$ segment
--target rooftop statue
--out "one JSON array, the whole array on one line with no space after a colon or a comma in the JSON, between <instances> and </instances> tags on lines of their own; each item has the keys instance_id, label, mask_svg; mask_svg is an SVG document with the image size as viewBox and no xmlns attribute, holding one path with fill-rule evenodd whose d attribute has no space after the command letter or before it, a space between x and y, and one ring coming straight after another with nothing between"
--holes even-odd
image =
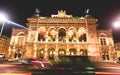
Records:
<instances>
[{"instance_id":1,"label":"rooftop statue","mask_svg":"<svg viewBox=\"0 0 120 75\"><path fill-rule=\"evenodd\" d=\"M40 10L39 12L39 9L36 8L34 12L35 14L39 14Z\"/></svg>"},{"instance_id":2,"label":"rooftop statue","mask_svg":"<svg viewBox=\"0 0 120 75\"><path fill-rule=\"evenodd\" d=\"M89 15L89 9L85 9L85 14L88 15Z\"/></svg>"}]
</instances>

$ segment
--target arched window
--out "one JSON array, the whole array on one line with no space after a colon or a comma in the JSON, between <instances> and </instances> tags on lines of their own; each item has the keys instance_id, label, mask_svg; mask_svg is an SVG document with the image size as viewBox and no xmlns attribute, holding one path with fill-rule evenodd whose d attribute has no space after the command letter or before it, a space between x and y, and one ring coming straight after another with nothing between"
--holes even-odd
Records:
<instances>
[{"instance_id":1,"label":"arched window","mask_svg":"<svg viewBox=\"0 0 120 75\"><path fill-rule=\"evenodd\" d=\"M49 32L48 35L48 41L56 41L56 33L57 35L56 30L55 28L50 28L48 32Z\"/></svg>"},{"instance_id":2,"label":"arched window","mask_svg":"<svg viewBox=\"0 0 120 75\"><path fill-rule=\"evenodd\" d=\"M62 42L66 41L66 30L64 28L60 28L58 32L58 37L59 41L64 41Z\"/></svg>"},{"instance_id":3,"label":"arched window","mask_svg":"<svg viewBox=\"0 0 120 75\"><path fill-rule=\"evenodd\" d=\"M106 45L106 41L105 38L100 38L100 41L101 45Z\"/></svg>"},{"instance_id":4,"label":"arched window","mask_svg":"<svg viewBox=\"0 0 120 75\"><path fill-rule=\"evenodd\" d=\"M55 53L55 49L53 48L49 48L48 51L48 57L50 60L54 60Z\"/></svg>"},{"instance_id":5,"label":"arched window","mask_svg":"<svg viewBox=\"0 0 120 75\"><path fill-rule=\"evenodd\" d=\"M45 27L40 27L38 30L38 41L42 41L40 40L45 41L46 29Z\"/></svg>"},{"instance_id":6,"label":"arched window","mask_svg":"<svg viewBox=\"0 0 120 75\"><path fill-rule=\"evenodd\" d=\"M99 34L99 38L101 46L102 45L106 45L106 35L104 33L100 33L102 34Z\"/></svg>"},{"instance_id":7,"label":"arched window","mask_svg":"<svg viewBox=\"0 0 120 75\"><path fill-rule=\"evenodd\" d=\"M85 28L82 27L78 29L78 31L77 35L80 42L84 41L85 43L87 40Z\"/></svg>"},{"instance_id":8,"label":"arched window","mask_svg":"<svg viewBox=\"0 0 120 75\"><path fill-rule=\"evenodd\" d=\"M74 43L77 39L76 38L76 32L75 28L71 28L73 27L69 28L69 29L67 33L68 38L69 42L73 42L74 40Z\"/></svg>"},{"instance_id":9,"label":"arched window","mask_svg":"<svg viewBox=\"0 0 120 75\"><path fill-rule=\"evenodd\" d=\"M24 43L25 37L24 32L23 34L22 32L18 34L18 39L17 37L18 42L17 40L17 45L22 46Z\"/></svg>"}]
</instances>

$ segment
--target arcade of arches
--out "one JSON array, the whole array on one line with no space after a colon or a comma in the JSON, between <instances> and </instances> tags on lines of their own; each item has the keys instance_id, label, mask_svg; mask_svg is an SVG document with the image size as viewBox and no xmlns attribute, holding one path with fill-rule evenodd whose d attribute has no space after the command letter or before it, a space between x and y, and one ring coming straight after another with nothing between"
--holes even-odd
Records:
<instances>
[{"instance_id":1,"label":"arcade of arches","mask_svg":"<svg viewBox=\"0 0 120 75\"><path fill-rule=\"evenodd\" d=\"M47 57L50 59L54 59L55 58L55 54L59 54L58 55L58 57L61 56L67 55L66 53L66 49L58 49L58 51L54 51L56 50L53 48L49 48L47 53ZM42 49L38 49L37 52L37 58L44 58L45 56L45 49L43 47ZM69 51L68 54L69 55L72 56L77 55L77 50L74 48L72 48L67 51ZM87 56L87 50L85 49L80 49L79 51L79 55L82 56ZM58 53L56 53L56 52L57 52Z\"/></svg>"},{"instance_id":2,"label":"arcade of arches","mask_svg":"<svg viewBox=\"0 0 120 75\"><path fill-rule=\"evenodd\" d=\"M69 29L68 30L62 27L59 29L54 28L56 27L52 27L48 29L48 33L46 30L46 27L43 27L43 26L39 28L38 31L39 32L38 35L38 41L46 41L46 40L54 42L57 41L65 41L63 42L67 41L72 42L78 42L76 41L82 42L82 41L86 42L87 38L86 37L86 29L83 27L78 28L78 30L74 27L69 27ZM47 35L47 39L45 38Z\"/></svg>"}]
</instances>

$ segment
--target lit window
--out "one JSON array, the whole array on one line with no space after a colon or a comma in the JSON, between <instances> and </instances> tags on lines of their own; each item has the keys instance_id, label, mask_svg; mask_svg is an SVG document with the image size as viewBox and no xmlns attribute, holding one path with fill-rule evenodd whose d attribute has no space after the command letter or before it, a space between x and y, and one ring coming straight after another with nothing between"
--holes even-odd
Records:
<instances>
[{"instance_id":1,"label":"lit window","mask_svg":"<svg viewBox=\"0 0 120 75\"><path fill-rule=\"evenodd\" d=\"M105 38L100 38L100 41L101 45L106 45L106 41Z\"/></svg>"}]
</instances>

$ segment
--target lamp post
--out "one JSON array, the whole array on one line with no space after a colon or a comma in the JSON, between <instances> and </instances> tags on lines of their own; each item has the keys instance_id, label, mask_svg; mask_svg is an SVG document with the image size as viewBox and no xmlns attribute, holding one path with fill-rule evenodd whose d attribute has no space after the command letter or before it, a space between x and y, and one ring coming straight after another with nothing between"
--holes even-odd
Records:
<instances>
[{"instance_id":1,"label":"lamp post","mask_svg":"<svg viewBox=\"0 0 120 75\"><path fill-rule=\"evenodd\" d=\"M0 33L0 37L2 35L3 29L5 24L6 18L5 14L2 14L1 12L0 16L0 20L2 23L1 32Z\"/></svg>"}]
</instances>

